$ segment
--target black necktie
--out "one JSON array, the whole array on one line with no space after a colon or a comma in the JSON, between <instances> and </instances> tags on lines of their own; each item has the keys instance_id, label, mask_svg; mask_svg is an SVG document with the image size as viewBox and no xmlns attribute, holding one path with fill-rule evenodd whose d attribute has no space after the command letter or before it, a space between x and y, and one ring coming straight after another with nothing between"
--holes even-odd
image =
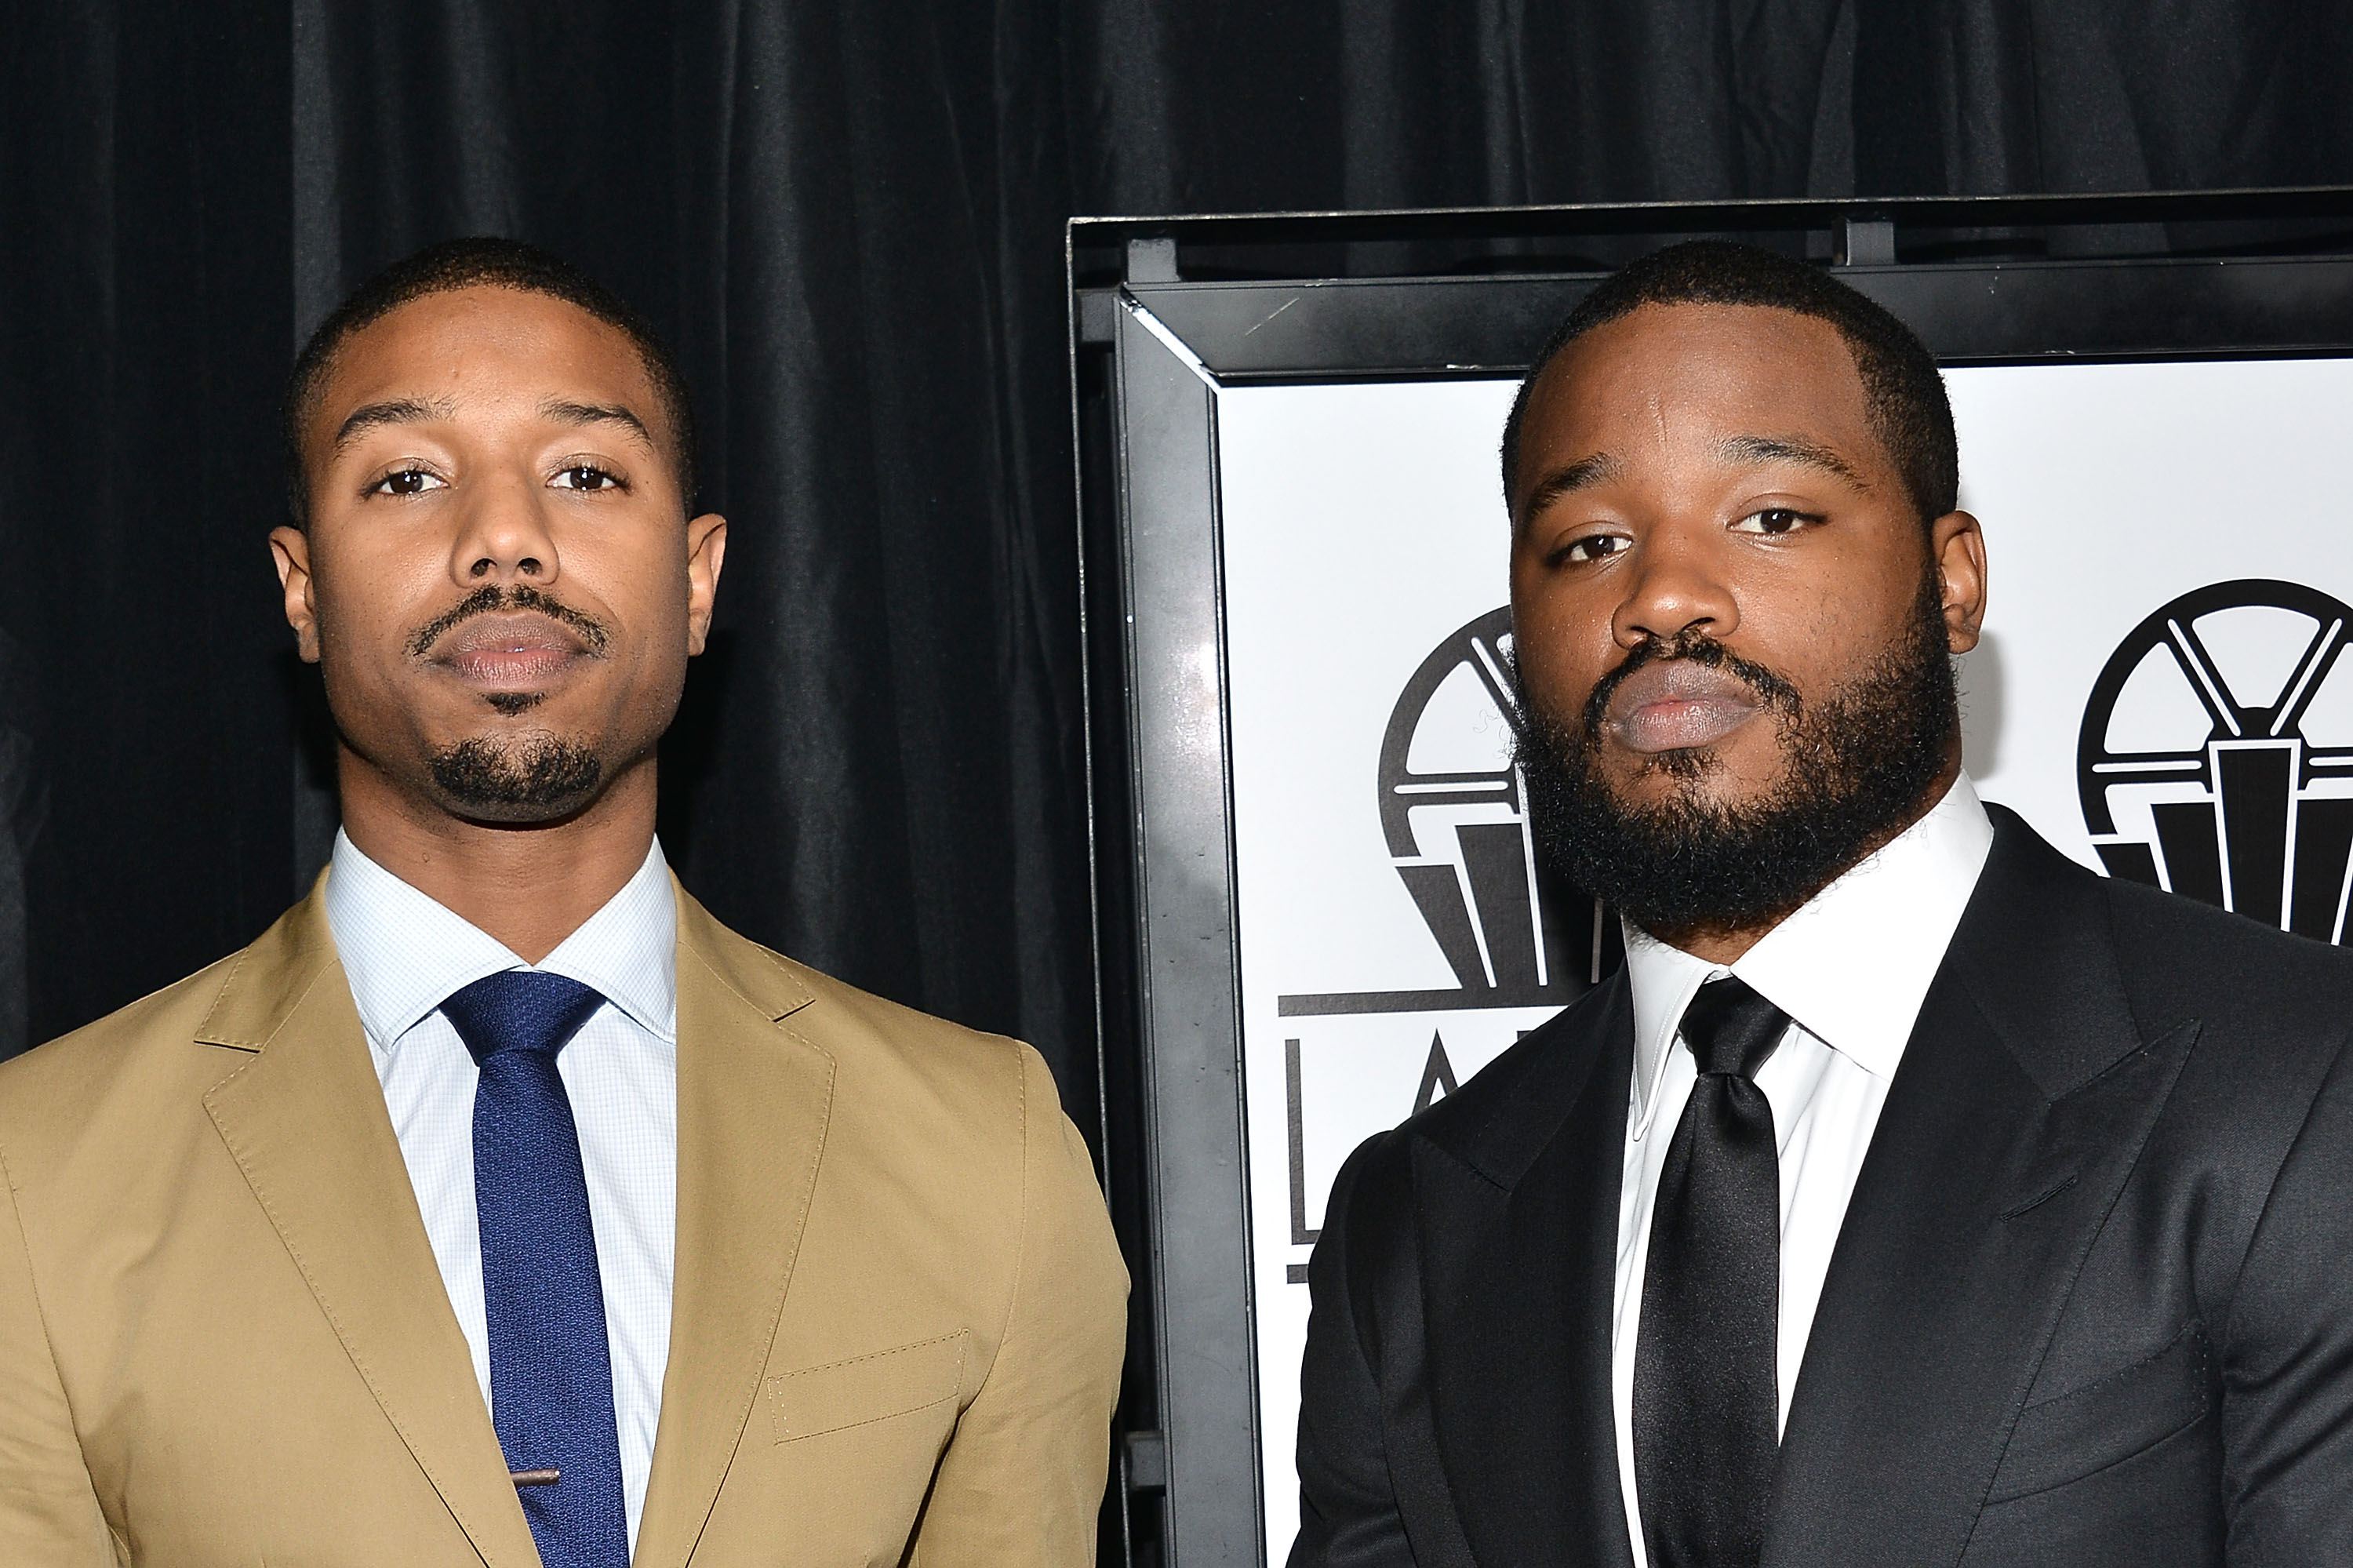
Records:
<instances>
[{"instance_id":1,"label":"black necktie","mask_svg":"<svg viewBox=\"0 0 2353 1568\"><path fill-rule=\"evenodd\" d=\"M1753 1568L1760 1560L1767 1509L1778 1451L1777 1351L1780 1233L1778 1156L1771 1107L1752 1078L1782 1037L1788 1018L1736 978L1703 984L1685 1012L1679 1031L1696 1059L1699 1075L1666 1156L1655 1202L1635 1350L1632 1419L1636 1485L1651 1568Z\"/></svg>"}]
</instances>

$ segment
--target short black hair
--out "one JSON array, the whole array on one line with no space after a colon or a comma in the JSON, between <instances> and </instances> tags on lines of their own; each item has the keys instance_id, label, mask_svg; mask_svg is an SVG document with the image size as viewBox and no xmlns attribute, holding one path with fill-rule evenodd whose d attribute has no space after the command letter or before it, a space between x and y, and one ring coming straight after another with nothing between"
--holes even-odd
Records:
<instances>
[{"instance_id":1,"label":"short black hair","mask_svg":"<svg viewBox=\"0 0 2353 1568\"><path fill-rule=\"evenodd\" d=\"M694 433L691 402L684 380L670 350L649 323L628 304L580 268L537 246L501 237L469 237L435 243L378 271L357 287L313 332L295 359L283 411L283 436L289 467L290 505L297 527L307 527L310 499L301 440L335 354L350 336L406 303L438 293L480 285L543 294L572 304L631 340L661 403L681 497L691 511L694 491Z\"/></svg>"},{"instance_id":2,"label":"short black hair","mask_svg":"<svg viewBox=\"0 0 2353 1568\"><path fill-rule=\"evenodd\" d=\"M1925 524L1957 507L1957 443L1949 402L1935 357L1914 332L1883 307L1811 264L1760 248L1716 240L1693 240L1646 254L1607 278L1566 316L1539 352L1521 384L1504 429L1501 461L1507 497L1516 476L1522 425L1534 385L1567 344L1598 327L1650 304L1713 303L1778 308L1824 321L1838 332L1852 354L1873 427L1902 476Z\"/></svg>"}]
</instances>

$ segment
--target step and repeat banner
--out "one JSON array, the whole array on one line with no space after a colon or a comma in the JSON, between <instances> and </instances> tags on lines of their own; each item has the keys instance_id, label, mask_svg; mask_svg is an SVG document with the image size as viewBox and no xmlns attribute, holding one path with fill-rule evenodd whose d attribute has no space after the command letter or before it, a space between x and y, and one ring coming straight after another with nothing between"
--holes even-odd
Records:
<instances>
[{"instance_id":1,"label":"step and repeat banner","mask_svg":"<svg viewBox=\"0 0 2353 1568\"><path fill-rule=\"evenodd\" d=\"M1618 963L1615 918L1550 886L1531 855L1505 714L1510 630L1497 445L1514 381L1459 380L1224 388L1217 401L1243 1070L1268 1557L1279 1563L1296 1528L1296 1384L1308 1308L1304 1274L1334 1172L1357 1142L1446 1095ZM1979 786L2086 866L2156 884L2322 940L2344 940L2353 825L2353 543L2343 424L2353 405L2353 360L2316 358L1961 368L1947 373L1960 436L1964 505L1984 522L1991 567L1985 641L1962 665L1968 767Z\"/></svg>"}]
</instances>

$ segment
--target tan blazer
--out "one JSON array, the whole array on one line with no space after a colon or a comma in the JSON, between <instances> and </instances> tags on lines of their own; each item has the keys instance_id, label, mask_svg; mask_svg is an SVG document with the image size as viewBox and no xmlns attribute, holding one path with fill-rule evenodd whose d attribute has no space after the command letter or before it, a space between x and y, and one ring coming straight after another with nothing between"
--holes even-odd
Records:
<instances>
[{"instance_id":1,"label":"tan blazer","mask_svg":"<svg viewBox=\"0 0 2353 1568\"><path fill-rule=\"evenodd\" d=\"M316 890L248 950L0 1069L0 1154L10 1201L0 1208L0 1563L223 1565L535 1564L537 1557L433 1256ZM679 1202L673 1324L656 1447L635 1565L1090 1564L1124 1336L1125 1277L1088 1158L1036 1053L881 1001L728 932L679 893Z\"/></svg>"}]
</instances>

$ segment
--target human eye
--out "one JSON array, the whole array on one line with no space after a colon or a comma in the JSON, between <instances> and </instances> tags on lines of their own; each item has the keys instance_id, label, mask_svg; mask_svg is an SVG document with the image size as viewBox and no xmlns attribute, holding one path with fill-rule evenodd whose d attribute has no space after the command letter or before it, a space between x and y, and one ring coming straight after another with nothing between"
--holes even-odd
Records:
<instances>
[{"instance_id":1,"label":"human eye","mask_svg":"<svg viewBox=\"0 0 2353 1568\"><path fill-rule=\"evenodd\" d=\"M362 493L366 495L413 496L447 486L447 481L421 465L407 464L383 474L369 483Z\"/></svg>"},{"instance_id":2,"label":"human eye","mask_svg":"<svg viewBox=\"0 0 2353 1568\"><path fill-rule=\"evenodd\" d=\"M1614 556L1630 546L1630 540L1621 534L1594 533L1577 536L1556 549L1552 557L1555 564L1588 564Z\"/></svg>"},{"instance_id":3,"label":"human eye","mask_svg":"<svg viewBox=\"0 0 2353 1568\"><path fill-rule=\"evenodd\" d=\"M1823 514L1807 513L1789 507L1765 507L1746 515L1731 524L1733 531L1770 537L1788 535L1805 526L1823 522Z\"/></svg>"},{"instance_id":4,"label":"human eye","mask_svg":"<svg viewBox=\"0 0 2353 1568\"><path fill-rule=\"evenodd\" d=\"M554 487L591 493L626 488L625 482L617 475L598 464L585 462L573 462L557 471L549 482Z\"/></svg>"}]
</instances>

